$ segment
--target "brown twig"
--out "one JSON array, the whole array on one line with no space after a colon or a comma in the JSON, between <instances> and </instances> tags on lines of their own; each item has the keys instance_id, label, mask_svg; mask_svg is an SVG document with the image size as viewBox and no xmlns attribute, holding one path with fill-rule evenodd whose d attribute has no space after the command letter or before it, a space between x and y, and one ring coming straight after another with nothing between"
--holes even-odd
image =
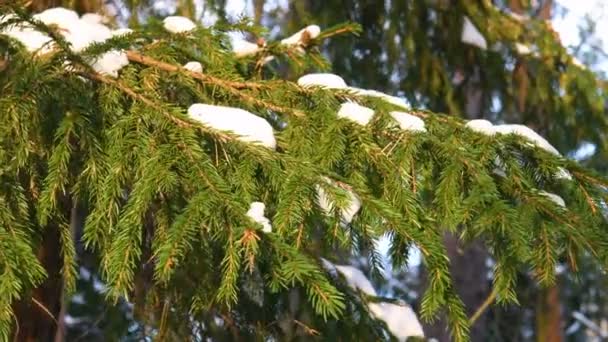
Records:
<instances>
[{"instance_id":1,"label":"brown twig","mask_svg":"<svg viewBox=\"0 0 608 342\"><path fill-rule=\"evenodd\" d=\"M278 106L259 99L240 90L245 89L260 89L266 86L256 83L232 81L225 80L201 73L191 71L179 66L163 62L147 56L135 51L126 51L127 56L130 61L171 72L180 72L188 75L203 82L212 83L223 88L234 95L240 97L244 100L258 106L266 108L276 112L285 113L290 113L296 116L303 116L304 112L290 108Z\"/></svg>"},{"instance_id":2,"label":"brown twig","mask_svg":"<svg viewBox=\"0 0 608 342\"><path fill-rule=\"evenodd\" d=\"M595 202L593 200L582 184L579 186L585 196L586 200L589 205L591 209L593 214L595 215L597 210Z\"/></svg>"},{"instance_id":3,"label":"brown twig","mask_svg":"<svg viewBox=\"0 0 608 342\"><path fill-rule=\"evenodd\" d=\"M167 320L169 308L169 300L165 300L162 310L161 315L161 316L158 339L159 341L163 341L165 333L166 333L167 325Z\"/></svg>"},{"instance_id":4,"label":"brown twig","mask_svg":"<svg viewBox=\"0 0 608 342\"><path fill-rule=\"evenodd\" d=\"M608 182L586 174L581 172L573 171L575 172L572 172L575 177L575 178L579 178L588 182L592 183L606 187L608 187Z\"/></svg>"},{"instance_id":5,"label":"brown twig","mask_svg":"<svg viewBox=\"0 0 608 342\"><path fill-rule=\"evenodd\" d=\"M32 297L31 299L33 303L37 305L40 309L50 317L57 326L58 324L58 322L54 316L49 310L49 309L40 302L35 298Z\"/></svg>"},{"instance_id":6,"label":"brown twig","mask_svg":"<svg viewBox=\"0 0 608 342\"><path fill-rule=\"evenodd\" d=\"M300 249L302 237L303 236L304 226L303 224L300 224L298 228L298 234L296 240L296 248Z\"/></svg>"},{"instance_id":7,"label":"brown twig","mask_svg":"<svg viewBox=\"0 0 608 342\"><path fill-rule=\"evenodd\" d=\"M472 326L479 318L491 304L495 299L496 298L498 293L496 289L493 289L489 296L485 299L485 301L481 304L470 318L469 321L469 325Z\"/></svg>"},{"instance_id":8,"label":"brown twig","mask_svg":"<svg viewBox=\"0 0 608 342\"><path fill-rule=\"evenodd\" d=\"M87 78L101 82L107 84L114 86L135 100L139 101L143 103L152 108L158 109L158 104L146 97L136 92L124 84L120 82L102 75L95 73L83 72L79 72L78 74ZM176 124L181 127L192 127L193 125L188 122L175 117L163 111L163 115L167 116L170 120Z\"/></svg>"},{"instance_id":9,"label":"brown twig","mask_svg":"<svg viewBox=\"0 0 608 342\"><path fill-rule=\"evenodd\" d=\"M216 84L225 87L229 87L237 89L256 89L263 88L265 85L249 82L230 81L222 79L209 75L197 72L194 72L179 66L164 62L155 59L144 55L138 52L130 50L126 52L128 59L133 62L153 67L171 72L179 72L187 74L191 77L202 81Z\"/></svg>"},{"instance_id":10,"label":"brown twig","mask_svg":"<svg viewBox=\"0 0 608 342\"><path fill-rule=\"evenodd\" d=\"M11 318L12 316L15 322L15 329L14 333L13 342L17 342L19 338L20 328L19 320L17 318L14 313L11 312Z\"/></svg>"},{"instance_id":11,"label":"brown twig","mask_svg":"<svg viewBox=\"0 0 608 342\"><path fill-rule=\"evenodd\" d=\"M139 101L156 110L160 109L160 105L156 103L152 100L138 93L124 84L118 81L96 73L82 72L78 72L79 75L107 84L114 86L135 100ZM208 129L206 126L193 124L187 121L181 119L165 111L161 111L161 113L174 123L180 127L187 128L197 128L207 133L214 135L222 140L231 140L230 136L219 132Z\"/></svg>"},{"instance_id":12,"label":"brown twig","mask_svg":"<svg viewBox=\"0 0 608 342\"><path fill-rule=\"evenodd\" d=\"M353 28L345 27L334 31L323 33L321 33L317 38L316 36L316 40L320 40L328 38L333 36L351 32L354 32Z\"/></svg>"},{"instance_id":13,"label":"brown twig","mask_svg":"<svg viewBox=\"0 0 608 342\"><path fill-rule=\"evenodd\" d=\"M294 319L293 322L297 325L303 328L306 334L312 336L318 336L320 332L308 326L302 322L296 319Z\"/></svg>"},{"instance_id":14,"label":"brown twig","mask_svg":"<svg viewBox=\"0 0 608 342\"><path fill-rule=\"evenodd\" d=\"M415 160L412 160L411 170L412 192L415 194L417 191L417 179L415 165Z\"/></svg>"}]
</instances>

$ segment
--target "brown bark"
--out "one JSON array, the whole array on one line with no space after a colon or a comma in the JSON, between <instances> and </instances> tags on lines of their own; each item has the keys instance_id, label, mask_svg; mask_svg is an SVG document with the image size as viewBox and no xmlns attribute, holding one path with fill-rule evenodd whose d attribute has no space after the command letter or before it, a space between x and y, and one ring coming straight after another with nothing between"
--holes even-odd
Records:
<instances>
[{"instance_id":1,"label":"brown bark","mask_svg":"<svg viewBox=\"0 0 608 342\"><path fill-rule=\"evenodd\" d=\"M177 13L182 16L193 19L195 19L195 5L193 0L179 0L178 5Z\"/></svg>"},{"instance_id":2,"label":"brown bark","mask_svg":"<svg viewBox=\"0 0 608 342\"><path fill-rule=\"evenodd\" d=\"M537 341L548 342L557 342L563 340L562 324L563 320L559 292L560 294L559 285L557 282L550 287L539 291L538 297L538 301L536 309L536 325ZM552 0L544 0L538 14L539 19L548 20L551 18L551 13L553 2ZM539 113L542 121L547 122L546 118L546 114ZM549 127L543 127L538 130L545 130Z\"/></svg>"},{"instance_id":3,"label":"brown bark","mask_svg":"<svg viewBox=\"0 0 608 342\"><path fill-rule=\"evenodd\" d=\"M264 8L265 0L253 0L254 6L254 20L257 25L261 25L261 22L263 14Z\"/></svg>"},{"instance_id":4,"label":"brown bark","mask_svg":"<svg viewBox=\"0 0 608 342\"><path fill-rule=\"evenodd\" d=\"M538 298L536 314L536 340L540 342L560 342L563 340L562 325L562 318L561 305L559 295L559 287L556 285L545 289L541 289Z\"/></svg>"},{"instance_id":5,"label":"brown bark","mask_svg":"<svg viewBox=\"0 0 608 342\"><path fill-rule=\"evenodd\" d=\"M31 297L27 297L14 305L14 311L18 326L17 336L15 337L14 341L35 342L55 341L57 329L57 319L60 315L62 304L63 279L61 274L62 260L60 253L60 248L59 227L56 225L51 225L45 228L42 241L38 251L38 258L47 273L48 277L40 286L33 290Z\"/></svg>"},{"instance_id":6,"label":"brown bark","mask_svg":"<svg viewBox=\"0 0 608 342\"><path fill-rule=\"evenodd\" d=\"M29 3L29 8L35 12L39 12L49 8L57 7L59 6L72 8L73 9L80 13L97 12L101 9L104 0L78 0L74 1L60 0L33 0L31 1L22 1L25 3Z\"/></svg>"},{"instance_id":7,"label":"brown bark","mask_svg":"<svg viewBox=\"0 0 608 342\"><path fill-rule=\"evenodd\" d=\"M467 315L470 317L489 295L489 287L487 279L487 273L486 260L488 256L487 251L481 241L476 241L464 247L455 235L451 234L446 234L444 241L451 264L450 269L456 291L465 304ZM443 318L433 324L424 326L425 335L436 339L441 342L447 342L451 341L447 328L447 322ZM471 341L482 341L486 340L487 327L487 311L480 316L472 327L470 333Z\"/></svg>"},{"instance_id":8,"label":"brown bark","mask_svg":"<svg viewBox=\"0 0 608 342\"><path fill-rule=\"evenodd\" d=\"M542 19L545 20L549 20L551 17L551 13L553 2L552 0L544 0L538 16Z\"/></svg>"}]
</instances>

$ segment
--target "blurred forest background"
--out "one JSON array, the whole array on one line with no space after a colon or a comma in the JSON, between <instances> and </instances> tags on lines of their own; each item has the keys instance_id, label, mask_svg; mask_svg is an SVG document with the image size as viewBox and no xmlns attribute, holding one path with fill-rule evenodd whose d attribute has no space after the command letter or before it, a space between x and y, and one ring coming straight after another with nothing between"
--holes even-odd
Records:
<instances>
[{"instance_id":1,"label":"blurred forest background","mask_svg":"<svg viewBox=\"0 0 608 342\"><path fill-rule=\"evenodd\" d=\"M412 106L472 119L483 118L494 122L523 123L543 135L564 154L603 173L608 166L606 133L591 120L582 121L580 113L592 113L591 118L606 115L606 100L597 89L606 88L605 78L608 62L602 39L608 6L602 1L513 0L176 0L31 0L22 2L34 12L57 6L71 7L82 13L99 11L113 18L115 25L136 27L152 16L183 15L210 25L216 22L234 21L240 16L249 16L268 30L264 38L268 40L280 39L310 23L328 27L348 21L362 25L362 35L330 39L321 48L332 64L332 70L352 85L386 92L405 98ZM532 280L528 270L521 270L518 292L519 306L490 306L471 329L472 341L608 341L608 276L590 261L576 266L582 271L574 276L569 265L560 266L558 283L550 289L540 289ZM71 298L64 320L68 341L137 339L137 326L129 302L113 306L104 302L102 293L104 285L93 271L94 260L79 246L81 265L77 294ZM481 244L460 245L457 236L446 235L445 243L450 253L454 277L469 314L492 299L490 294L492 261ZM425 271L413 254L409 270L391 273L387 265L387 281L380 285L384 295L403 298L416 308L425 280ZM461 39L465 20L469 20L483 36L484 44L468 44ZM449 340L443 321L425 327L426 335L442 341ZM285 78L295 77L284 71ZM259 37L245 37L254 42Z\"/></svg>"}]
</instances>

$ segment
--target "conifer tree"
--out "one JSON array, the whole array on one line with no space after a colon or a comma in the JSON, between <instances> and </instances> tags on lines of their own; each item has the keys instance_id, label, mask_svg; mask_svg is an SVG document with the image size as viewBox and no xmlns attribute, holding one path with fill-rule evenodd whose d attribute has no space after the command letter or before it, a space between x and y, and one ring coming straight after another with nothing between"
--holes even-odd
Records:
<instances>
[{"instance_id":1,"label":"conifer tree","mask_svg":"<svg viewBox=\"0 0 608 342\"><path fill-rule=\"evenodd\" d=\"M481 118L497 122L522 123L534 128L570 157L582 146L589 144L597 148L583 163L605 173L605 139L602 126L606 110L605 78L592 72L593 60L581 53L585 48L568 49L560 39L549 18L561 12L559 1L496 0L492 1L380 1L372 3L360 0L338 1L302 1L289 1L289 9L275 17L270 12L264 16L264 22L294 28L310 21L323 25L349 20L361 23L362 36L330 41L322 47L330 58L335 71L354 83L402 95L414 105L467 118ZM449 233L445 241L455 274L456 286L470 313L474 312L484 301L491 285L482 269L492 270L485 263L491 261L479 242L464 244ZM532 293L522 307L503 307L487 310L476 323L472 334L476 340L496 339L513 340L525 339L522 333L541 329L534 326L534 319L523 318L527 311L541 315L534 307L536 288L532 282L524 281L520 293ZM597 293L592 302L601 302L605 295L604 286L580 291L580 275L563 272L561 278L569 299L562 302L564 328L577 321L570 317L571 310L579 310L589 317L605 318L606 307L592 312L577 303L576 296L588 302L587 293ZM605 276L592 267L583 272L587 284L605 283ZM444 342L448 336L441 336L444 324L433 325L433 336ZM475 33L477 45L463 42L464 30ZM569 55L567 51L574 52L586 65ZM514 320L523 323L515 328ZM529 277L523 270L520 277ZM505 315L505 311L513 312L512 316ZM535 340L528 333L526 339ZM602 58L601 52L594 54Z\"/></svg>"},{"instance_id":2,"label":"conifer tree","mask_svg":"<svg viewBox=\"0 0 608 342\"><path fill-rule=\"evenodd\" d=\"M317 48L322 41L342 32L358 32L356 25L344 25L323 30L310 26L286 40L237 47L226 37L229 31L263 32L246 20L203 28L182 17L151 20L132 31L105 31L98 22L90 34L69 27L69 20L85 20L64 10L34 17L15 6L2 8L1 38L4 60L0 80L0 165L1 169L0 338L37 338L35 330L50 325L61 309L61 296L73 293L78 276L75 243L79 242L98 259L98 269L107 287L107 300L132 302L136 320L157 339L177 339L189 336L233 339L284 338L286 324L299 327L292 338L306 339L315 334L326 340L382 339L398 332L380 312L394 303L376 296L364 278L329 262L337 249L368 250L374 275L380 274L374 241L384 234L391 237L390 257L395 268L403 268L413 245L421 251L430 279L418 314L428 320L445 311L454 340L467 340L469 325L461 300L455 293L442 237L446 231L459 231L463 240L481 239L495 258L494 291L499 302L516 302L516 272L521 268L531 268L542 287L554 283L557 260L566 259L575 269L580 256L589 254L598 265L606 266L605 179L562 156L547 141L523 125L495 125L409 108L400 99L375 91L349 87L338 75L310 74L294 82L279 79L272 66L286 62L298 76L310 69L327 71L328 65ZM302 294L299 305L311 308L311 316L285 321L292 293ZM84 220L82 237L74 233L79 220ZM55 333L50 327L45 338Z\"/></svg>"}]
</instances>

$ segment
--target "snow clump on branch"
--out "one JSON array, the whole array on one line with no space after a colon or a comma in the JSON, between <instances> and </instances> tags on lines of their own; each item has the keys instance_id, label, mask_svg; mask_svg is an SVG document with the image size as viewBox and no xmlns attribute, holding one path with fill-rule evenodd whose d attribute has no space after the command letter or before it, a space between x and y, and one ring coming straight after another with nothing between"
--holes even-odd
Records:
<instances>
[{"instance_id":1,"label":"snow clump on branch","mask_svg":"<svg viewBox=\"0 0 608 342\"><path fill-rule=\"evenodd\" d=\"M78 14L74 11L61 7L57 7L55 8L51 8L37 14L33 15L34 19L41 21L47 25L51 25L53 24L63 28L63 24L64 25L76 22L80 20ZM88 24L89 22L86 17L82 16Z\"/></svg>"},{"instance_id":2,"label":"snow clump on branch","mask_svg":"<svg viewBox=\"0 0 608 342\"><path fill-rule=\"evenodd\" d=\"M518 135L527 139L537 146L555 155L561 155L548 141L533 130L528 127L524 125L512 124L494 125L496 133L507 134L505 135L512 134Z\"/></svg>"},{"instance_id":3,"label":"snow clump on branch","mask_svg":"<svg viewBox=\"0 0 608 342\"><path fill-rule=\"evenodd\" d=\"M558 150L553 146L544 138L530 128L524 125L514 124L510 124L494 125L489 121L481 119L469 120L464 126L471 130L485 135L492 136L498 133L507 135L510 134L514 134L522 137L529 141L529 145L534 145L551 153L557 156L561 156ZM572 180L571 174L566 170L560 167L554 176L558 179Z\"/></svg>"},{"instance_id":4,"label":"snow clump on branch","mask_svg":"<svg viewBox=\"0 0 608 342\"><path fill-rule=\"evenodd\" d=\"M330 89L343 89L347 88L347 85L343 78L337 75L329 73L314 73L312 74L308 74L301 77L297 80L298 85L304 87L308 87L317 86Z\"/></svg>"},{"instance_id":5,"label":"snow clump on branch","mask_svg":"<svg viewBox=\"0 0 608 342\"><path fill-rule=\"evenodd\" d=\"M321 31L320 27L316 25L309 25L291 36L282 40L281 39L281 44L286 45L306 45L308 42L308 40L318 37Z\"/></svg>"},{"instance_id":6,"label":"snow clump on branch","mask_svg":"<svg viewBox=\"0 0 608 342\"><path fill-rule=\"evenodd\" d=\"M466 127L476 132L490 136L494 135L496 132L494 128L494 126L490 121L481 119L477 119L475 120L471 120L466 123L465 126Z\"/></svg>"},{"instance_id":7,"label":"snow clump on branch","mask_svg":"<svg viewBox=\"0 0 608 342\"><path fill-rule=\"evenodd\" d=\"M243 57L256 54L262 49L258 44L252 43L243 39L239 38L232 39L232 50L236 57Z\"/></svg>"},{"instance_id":8,"label":"snow clump on branch","mask_svg":"<svg viewBox=\"0 0 608 342\"><path fill-rule=\"evenodd\" d=\"M311 73L313 74L308 74L301 77L297 80L298 85L305 87L311 87L316 86L331 89L345 89L359 96L367 96L379 98L389 103L404 109L409 109L409 104L404 99L386 94L375 90L371 90L348 86L342 77L329 73Z\"/></svg>"},{"instance_id":9,"label":"snow clump on branch","mask_svg":"<svg viewBox=\"0 0 608 342\"><path fill-rule=\"evenodd\" d=\"M126 53L116 50L112 50L96 58L92 66L95 71L103 75L107 75L115 78L118 77L118 71L129 63Z\"/></svg>"},{"instance_id":10,"label":"snow clump on branch","mask_svg":"<svg viewBox=\"0 0 608 342\"><path fill-rule=\"evenodd\" d=\"M104 24L109 22L109 19L106 17L96 13L86 13L82 15L81 20L87 22L94 24Z\"/></svg>"},{"instance_id":11,"label":"snow clump on branch","mask_svg":"<svg viewBox=\"0 0 608 342\"><path fill-rule=\"evenodd\" d=\"M465 16L463 20L463 26L462 30L461 41L467 44L471 45L476 46L484 50L488 49L487 48L487 43L484 37L475 26L468 17Z\"/></svg>"},{"instance_id":12,"label":"snow clump on branch","mask_svg":"<svg viewBox=\"0 0 608 342\"><path fill-rule=\"evenodd\" d=\"M33 18L40 21L46 25L56 27L59 34L71 45L71 49L75 52L80 52L94 43L101 43L117 34L101 23L105 20L100 14L88 13L79 18L77 12L60 7L56 7L44 11L33 16ZM43 54L51 52L54 47L52 39L46 34L36 30L28 24L21 24L8 26L1 33L19 41L25 46L28 51ZM118 77L118 71L129 63L125 53L117 50L111 50L90 61L94 70L100 74L114 77ZM2 17L3 21L15 17L9 15Z\"/></svg>"},{"instance_id":13,"label":"snow clump on branch","mask_svg":"<svg viewBox=\"0 0 608 342\"><path fill-rule=\"evenodd\" d=\"M193 72L202 73L203 68L202 67L201 63L194 61L190 61L184 65L184 68L188 70Z\"/></svg>"},{"instance_id":14,"label":"snow clump on branch","mask_svg":"<svg viewBox=\"0 0 608 342\"><path fill-rule=\"evenodd\" d=\"M218 130L231 132L238 136L240 140L247 142L258 143L272 149L276 149L276 142L273 131L272 126L264 119L245 110L232 107L203 104L198 103L190 106L188 110L188 115L193 119Z\"/></svg>"},{"instance_id":15,"label":"snow clump on branch","mask_svg":"<svg viewBox=\"0 0 608 342\"><path fill-rule=\"evenodd\" d=\"M341 212L341 221L342 225L346 225L350 224L357 213L361 207L361 202L359 198L349 189L345 189L342 187L347 193L348 197L348 205ZM316 184L317 198L317 202L319 206L326 214L330 214L334 207L333 202L329 198L327 194L324 189L320 186ZM332 181L328 178L324 178L327 183L335 186L335 182Z\"/></svg>"},{"instance_id":16,"label":"snow clump on branch","mask_svg":"<svg viewBox=\"0 0 608 342\"><path fill-rule=\"evenodd\" d=\"M378 319L383 320L386 324L390 332L401 342L405 342L410 337L424 337L424 333L421 325L416 315L410 306L404 303L395 304L397 303L381 302L383 303L369 303L369 311Z\"/></svg>"},{"instance_id":17,"label":"snow clump on branch","mask_svg":"<svg viewBox=\"0 0 608 342\"><path fill-rule=\"evenodd\" d=\"M397 122L402 130L412 131L419 132L427 132L424 121L420 118L416 116L403 112L397 111L393 111L389 113L393 119Z\"/></svg>"},{"instance_id":18,"label":"snow clump on branch","mask_svg":"<svg viewBox=\"0 0 608 342\"><path fill-rule=\"evenodd\" d=\"M482 134L490 136L494 135L498 133L507 135L512 134L520 136L528 140L532 144L553 154L560 156L560 153L544 138L527 126L518 124L508 124L494 125L486 120L472 120L466 123L465 127Z\"/></svg>"},{"instance_id":19,"label":"snow clump on branch","mask_svg":"<svg viewBox=\"0 0 608 342\"><path fill-rule=\"evenodd\" d=\"M338 112L338 117L348 119L357 123L364 126L368 124L371 119L372 119L374 114L374 110L360 105L353 102L347 102L342 104Z\"/></svg>"},{"instance_id":20,"label":"snow clump on branch","mask_svg":"<svg viewBox=\"0 0 608 342\"><path fill-rule=\"evenodd\" d=\"M545 191L540 191L539 194L546 197L551 201L557 205L563 208L567 207L566 206L564 199L560 196L556 194L547 192Z\"/></svg>"},{"instance_id":21,"label":"snow clump on branch","mask_svg":"<svg viewBox=\"0 0 608 342\"><path fill-rule=\"evenodd\" d=\"M122 28L114 30L111 32L112 36L121 36L133 33L133 30L128 28Z\"/></svg>"},{"instance_id":22,"label":"snow clump on branch","mask_svg":"<svg viewBox=\"0 0 608 342\"><path fill-rule=\"evenodd\" d=\"M191 31L196 28L196 24L188 18L181 16L168 16L163 21L163 25L166 30L172 33L183 33Z\"/></svg>"},{"instance_id":23,"label":"snow clump on branch","mask_svg":"<svg viewBox=\"0 0 608 342\"><path fill-rule=\"evenodd\" d=\"M354 87L347 88L352 91L356 94L362 96L367 96L379 98L389 103L405 109L409 109L410 107L408 103L404 99L394 96L390 95L374 90L362 89Z\"/></svg>"},{"instance_id":24,"label":"snow clump on branch","mask_svg":"<svg viewBox=\"0 0 608 342\"><path fill-rule=\"evenodd\" d=\"M351 266L336 265L327 260L322 258L322 262L325 268L330 271L335 272L336 270L342 274L346 280L348 285L354 290L358 290L369 296L378 296L373 286L364 273L355 267Z\"/></svg>"},{"instance_id":25,"label":"snow clump on branch","mask_svg":"<svg viewBox=\"0 0 608 342\"><path fill-rule=\"evenodd\" d=\"M269 219L264 216L265 204L261 202L252 202L249 209L246 214L248 216L254 221L259 224L263 227L262 231L265 233L272 233L272 227Z\"/></svg>"},{"instance_id":26,"label":"snow clump on branch","mask_svg":"<svg viewBox=\"0 0 608 342\"><path fill-rule=\"evenodd\" d=\"M405 341L410 337L424 337L424 333L421 325L416 315L409 305L404 303L372 302L367 305L370 312L376 319L384 321L389 331L400 341ZM362 271L352 266L336 265L325 259L320 258L324 268L333 273L339 272L345 279L349 287L356 291L360 291L368 296L377 297L377 293L372 284Z\"/></svg>"}]
</instances>

